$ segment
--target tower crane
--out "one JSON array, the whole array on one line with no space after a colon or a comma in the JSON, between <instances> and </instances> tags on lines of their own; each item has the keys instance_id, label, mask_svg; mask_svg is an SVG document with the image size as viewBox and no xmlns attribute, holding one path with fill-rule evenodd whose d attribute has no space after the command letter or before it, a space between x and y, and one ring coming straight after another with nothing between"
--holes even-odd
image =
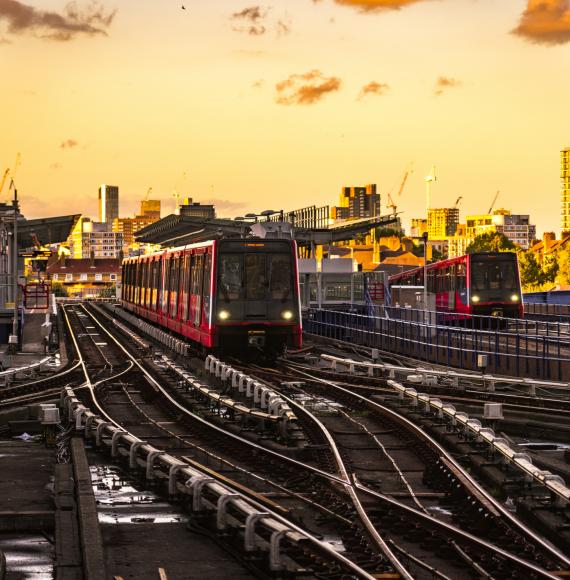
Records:
<instances>
[{"instance_id":1,"label":"tower crane","mask_svg":"<svg viewBox=\"0 0 570 580\"><path fill-rule=\"evenodd\" d=\"M145 203L148 200L149 196L152 191L153 188L151 187L149 187L144 198Z\"/></svg>"},{"instance_id":2,"label":"tower crane","mask_svg":"<svg viewBox=\"0 0 570 580\"><path fill-rule=\"evenodd\" d=\"M498 190L495 195L487 213L490 214L491 214L492 211L499 196L500 192L499 190Z\"/></svg>"},{"instance_id":3,"label":"tower crane","mask_svg":"<svg viewBox=\"0 0 570 580\"><path fill-rule=\"evenodd\" d=\"M10 172L10 170L11 169L7 168L4 173L2 178L0 182L0 194L1 194L7 178Z\"/></svg>"},{"instance_id":4,"label":"tower crane","mask_svg":"<svg viewBox=\"0 0 570 580\"><path fill-rule=\"evenodd\" d=\"M460 202L463 198L463 196L459 196L456 200L454 206L456 208L457 208Z\"/></svg>"},{"instance_id":5,"label":"tower crane","mask_svg":"<svg viewBox=\"0 0 570 580\"><path fill-rule=\"evenodd\" d=\"M413 165L414 164L410 163L404 172L400 186L397 193L397 196L400 197L403 191L408 178L411 173L413 173ZM394 215L396 214L397 206L390 192L386 195L388 195L388 199L389 203L385 206L391 208Z\"/></svg>"}]
</instances>

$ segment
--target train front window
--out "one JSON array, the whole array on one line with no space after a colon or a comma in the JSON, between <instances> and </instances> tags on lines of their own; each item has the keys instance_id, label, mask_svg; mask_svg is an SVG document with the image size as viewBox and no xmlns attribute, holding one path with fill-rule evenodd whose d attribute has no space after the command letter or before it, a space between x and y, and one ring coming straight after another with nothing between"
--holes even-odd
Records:
<instances>
[{"instance_id":1,"label":"train front window","mask_svg":"<svg viewBox=\"0 0 570 580\"><path fill-rule=\"evenodd\" d=\"M285 301L291 297L292 293L292 280L291 255L271 255L269 266L269 289L271 299L275 299Z\"/></svg>"},{"instance_id":2,"label":"train front window","mask_svg":"<svg viewBox=\"0 0 570 580\"><path fill-rule=\"evenodd\" d=\"M265 299L267 283L266 280L266 255L262 254L246 254L245 259L246 300L261 300Z\"/></svg>"},{"instance_id":3,"label":"train front window","mask_svg":"<svg viewBox=\"0 0 570 580\"><path fill-rule=\"evenodd\" d=\"M219 265L220 270L219 281L219 297L228 302L235 300L240 300L242 297L243 259L242 255L234 254L225 254L220 256Z\"/></svg>"},{"instance_id":4,"label":"train front window","mask_svg":"<svg viewBox=\"0 0 570 580\"><path fill-rule=\"evenodd\" d=\"M492 261L488 260L472 261L471 276L472 290L476 292L491 291L495 291L514 292L518 290L518 281L516 265L513 260L497 260Z\"/></svg>"}]
</instances>

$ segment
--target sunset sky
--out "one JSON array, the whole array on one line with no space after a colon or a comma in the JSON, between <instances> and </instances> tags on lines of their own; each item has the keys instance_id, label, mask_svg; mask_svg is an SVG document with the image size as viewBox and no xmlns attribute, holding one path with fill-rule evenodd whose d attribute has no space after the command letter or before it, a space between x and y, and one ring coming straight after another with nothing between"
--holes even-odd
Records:
<instances>
[{"instance_id":1,"label":"sunset sky","mask_svg":"<svg viewBox=\"0 0 570 580\"><path fill-rule=\"evenodd\" d=\"M220 216L236 216L248 211L337 204L341 186L377 183L381 194L397 190L405 168L413 161L415 168L398 203L404 221L425 215L425 177L435 163L438 179L432 193L433 207L450 206L461 194L461 215L486 212L497 189L501 191L497 205L530 215L540 231L560 228L559 150L570 145L570 0L271 0L259 5L248 0L112 0L103 2L44 0L0 0L0 176L22 152L16 180L24 213L28 218L73 213L97 216L97 187L102 183L120 185L121 215L131 215L150 186L163 201L163 216L173 211L173 189L200 202L216 202Z\"/></svg>"}]
</instances>

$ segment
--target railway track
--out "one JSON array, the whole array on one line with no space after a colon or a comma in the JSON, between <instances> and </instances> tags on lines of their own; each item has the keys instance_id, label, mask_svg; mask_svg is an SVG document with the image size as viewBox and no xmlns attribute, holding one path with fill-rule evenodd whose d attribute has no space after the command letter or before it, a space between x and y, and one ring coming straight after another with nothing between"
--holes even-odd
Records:
<instances>
[{"instance_id":1,"label":"railway track","mask_svg":"<svg viewBox=\"0 0 570 580\"><path fill-rule=\"evenodd\" d=\"M301 521L307 520L309 528L329 529L342 540L345 560L362 575L399 572L401 577L409 578L404 568L386 545L382 545L383 552L374 546L374 530L359 531L358 520L350 510L346 511L346 499L342 490L350 494L353 488L343 477L322 471L286 456L264 448L250 440L225 431L186 409L180 402L174 391L170 392L142 367L111 334L107 332L106 345L99 338L90 342L83 336L83 345L78 345L78 351L87 353L89 362L84 363L89 375L92 360L96 370L118 370L112 358L122 358L108 352L111 341L115 342L113 349L122 350L123 368L94 382L90 379L83 391L85 403L94 403L96 410L118 428L130 430L139 441L148 440L178 457L189 458L194 468L206 462L217 467L216 473L209 466L205 472L229 482L247 496L262 502L265 508L276 507ZM67 311L71 332L80 335L84 316ZM131 376L135 371L133 367L125 367L124 361L130 358L129 362L138 367L136 379ZM144 434L136 430L142 419L147 423ZM325 574L327 566L339 564L332 559L319 573ZM94 346L104 351L90 358ZM359 504L355 497L353 510L359 511ZM148 384L150 388L141 388L141 379ZM117 408L122 408L121 417L116 412ZM280 498L266 501L271 495ZM126 399L130 406L123 405Z\"/></svg>"},{"instance_id":2,"label":"railway track","mask_svg":"<svg viewBox=\"0 0 570 580\"><path fill-rule=\"evenodd\" d=\"M568 565L564 558L541 543L539 539L531 535L533 542L525 541L511 531L507 536L509 540L499 538L503 543L524 546L521 552L524 558L483 540L429 514L430 492L424 490L410 494L412 487L408 482L408 499L390 497L383 492L397 493L392 489L373 489L367 481L345 465L343 456L346 451L337 447L332 435L326 436L327 428L323 425L317 426L316 417L307 418L306 429L321 448L328 447L328 453L320 453L320 459L331 472L331 453L335 458L337 469L337 483L345 483L348 477L350 490L361 498L361 505L367 515L370 511L369 503L373 502L374 506L372 510L374 521L368 514L368 519L375 530L381 529L383 538L387 525L384 520L400 522L399 526L413 529L415 534L421 536L427 532L434 551L452 552L453 558L447 553L445 558L439 558L439 567L456 574L458 563L470 569L470 577L480 577L486 566L493 569L497 577L553 577L544 567L550 567L553 572ZM416 576L431 574L442 578L449 577L434 566L425 567L426 553L422 551L418 554L416 545L408 539L398 538L395 532L385 543L398 557L407 562L406 566L414 569ZM405 488L402 476L405 470L400 469L400 484ZM535 557L535 564L525 560L529 555ZM331 477L331 473L320 473L320 477ZM342 475L339 482L338 471ZM537 552L536 543L541 548ZM256 368L256 372L264 372ZM342 477L343 470L346 477ZM448 537L453 538L450 543Z\"/></svg>"},{"instance_id":3,"label":"railway track","mask_svg":"<svg viewBox=\"0 0 570 580\"><path fill-rule=\"evenodd\" d=\"M432 509L440 513L446 511L453 521L475 536L489 537L496 546L487 545L478 555L491 570L486 570L492 576L505 577L505 564L495 551L497 545L508 547L520 556L533 559L540 566L545 566L553 571L568 569L568 560L559 550L554 550L535 533L523 525L496 502L432 439L412 424L388 409L332 382L299 370L288 367L279 369L280 374L287 370L306 382L302 388L294 384L284 384L292 396L301 392L305 395L317 395L321 405L325 401L341 404L346 408L340 413L360 430L360 437L368 436L369 443L378 448L380 456L384 456L384 465L393 467L389 470L392 479L384 477L380 482L356 464L354 471L355 480L359 488L382 495L391 495L394 502L388 509L388 516L375 522L384 535L394 533L389 527L404 503L416 512L421 511L436 527L445 524L440 518L434 518ZM414 463L404 456L411 448L424 463L424 481L410 480L409 473L414 477ZM407 513L401 524L404 530L416 529L417 537L422 538L422 524L414 523ZM399 459L395 461L387 450L398 441L407 443L404 449L396 447ZM461 560L466 553L473 553L473 546L466 552L459 542L454 550ZM414 547L399 545L398 553L413 555ZM258 370L270 383L276 379L270 372ZM429 557L423 550L415 560L424 562L429 561ZM477 569L478 564L473 557L472 568L476 578L482 571ZM515 575L521 573L510 562L506 567ZM439 494L446 500L443 505L432 502ZM399 481L400 489L394 494L394 481ZM377 433L383 433L384 442L378 441ZM367 419L357 418L361 413L368 413ZM457 569L451 571L451 577L456 577ZM342 433L334 439L342 442ZM390 538L397 546L398 538ZM333 429L336 422L329 419ZM402 496L407 496L407 501L402 501ZM425 483L431 490L426 492ZM401 461L405 467L398 466ZM452 536L449 529L446 534Z\"/></svg>"}]
</instances>

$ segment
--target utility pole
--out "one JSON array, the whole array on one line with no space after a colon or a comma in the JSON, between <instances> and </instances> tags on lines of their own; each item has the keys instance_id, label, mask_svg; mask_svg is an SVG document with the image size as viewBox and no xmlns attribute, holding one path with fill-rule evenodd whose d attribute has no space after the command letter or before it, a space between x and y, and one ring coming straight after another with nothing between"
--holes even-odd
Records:
<instances>
[{"instance_id":1,"label":"utility pole","mask_svg":"<svg viewBox=\"0 0 570 580\"><path fill-rule=\"evenodd\" d=\"M424 311L424 325L426 321L426 316L428 309L428 287L427 264L427 252L428 236L428 232L423 232L424 250L424 267L423 271L424 281L423 279L424 285L423 291Z\"/></svg>"},{"instance_id":2,"label":"utility pole","mask_svg":"<svg viewBox=\"0 0 570 580\"><path fill-rule=\"evenodd\" d=\"M13 262L12 266L13 306L13 321L12 334L9 338L9 343L12 347L14 351L17 350L19 340L18 339L18 228L17 222L18 220L18 206L17 187L16 189L13 179L11 182L11 186L14 190L14 197L12 201L13 209Z\"/></svg>"}]
</instances>

